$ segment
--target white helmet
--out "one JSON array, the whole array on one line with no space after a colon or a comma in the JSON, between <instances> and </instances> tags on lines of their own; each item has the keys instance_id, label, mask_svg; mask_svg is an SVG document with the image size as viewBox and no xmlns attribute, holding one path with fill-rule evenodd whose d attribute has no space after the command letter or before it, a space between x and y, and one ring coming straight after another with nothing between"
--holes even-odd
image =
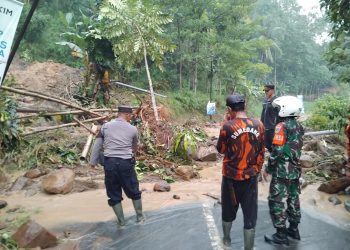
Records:
<instances>
[{"instance_id":1,"label":"white helmet","mask_svg":"<svg viewBox=\"0 0 350 250\"><path fill-rule=\"evenodd\" d=\"M278 107L279 109L278 117L291 117L300 116L303 106L301 100L296 97L292 96L282 96L277 98L272 102L272 106L274 107Z\"/></svg>"}]
</instances>

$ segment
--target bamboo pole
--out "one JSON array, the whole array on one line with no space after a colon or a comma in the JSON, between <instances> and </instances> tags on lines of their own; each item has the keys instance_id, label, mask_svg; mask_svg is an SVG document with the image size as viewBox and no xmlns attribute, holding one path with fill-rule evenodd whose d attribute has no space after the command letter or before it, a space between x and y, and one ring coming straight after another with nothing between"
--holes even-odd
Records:
<instances>
[{"instance_id":1,"label":"bamboo pole","mask_svg":"<svg viewBox=\"0 0 350 250\"><path fill-rule=\"evenodd\" d=\"M93 131L80 121L76 118L73 118L73 120L77 122L79 125L80 126L84 127L87 131L94 135L95 135L95 132Z\"/></svg>"},{"instance_id":2,"label":"bamboo pole","mask_svg":"<svg viewBox=\"0 0 350 250\"><path fill-rule=\"evenodd\" d=\"M37 130L23 133L22 136L26 136L38 133L47 131L52 130L58 129L66 127L75 126L80 125L76 122L72 123L69 123L55 126L47 127ZM105 116L101 117L95 118L84 120L86 121L81 121L84 123L97 121L102 120L107 118L109 116Z\"/></svg>"},{"instance_id":3,"label":"bamboo pole","mask_svg":"<svg viewBox=\"0 0 350 250\"><path fill-rule=\"evenodd\" d=\"M87 140L83 150L80 157L80 160L84 161L85 159L86 161L86 157L88 153L93 140L94 134L96 134L97 128L97 127L94 123L91 128L91 131L94 133L90 133Z\"/></svg>"},{"instance_id":4,"label":"bamboo pole","mask_svg":"<svg viewBox=\"0 0 350 250\"><path fill-rule=\"evenodd\" d=\"M69 111L63 111L61 112L59 111L51 113L45 113L45 111L39 111L31 112L27 112L27 110L24 110L24 112L20 112L23 111L21 108L19 113L40 113L38 114L34 114L17 117L17 119L23 119L35 117L54 116L70 114L82 114L87 112L79 110ZM91 111L96 112L105 112L109 111L112 112L116 112L119 110L115 109L91 109Z\"/></svg>"},{"instance_id":5,"label":"bamboo pole","mask_svg":"<svg viewBox=\"0 0 350 250\"><path fill-rule=\"evenodd\" d=\"M15 93L27 96L30 96L40 98L45 100L54 102L62 104L69 107L75 108L81 110L98 117L101 117L101 115L95 112L91 111L88 110L77 105L61 100L56 98L50 97L40 94L28 92L29 91L19 90L14 88L2 86L0 86L0 89Z\"/></svg>"},{"instance_id":6,"label":"bamboo pole","mask_svg":"<svg viewBox=\"0 0 350 250\"><path fill-rule=\"evenodd\" d=\"M148 90L147 90L137 87L133 86L123 83L113 80L110 81L110 82L118 85L130 88L144 92L148 93L152 93ZM166 98L167 96L155 93L153 94L155 95Z\"/></svg>"}]
</instances>

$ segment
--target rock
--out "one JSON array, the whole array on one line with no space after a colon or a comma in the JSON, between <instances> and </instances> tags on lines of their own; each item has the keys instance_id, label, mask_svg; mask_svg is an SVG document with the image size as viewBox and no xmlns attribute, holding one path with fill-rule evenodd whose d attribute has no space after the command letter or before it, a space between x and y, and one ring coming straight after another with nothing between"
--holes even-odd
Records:
<instances>
[{"instance_id":1,"label":"rock","mask_svg":"<svg viewBox=\"0 0 350 250\"><path fill-rule=\"evenodd\" d=\"M53 247L57 245L57 240L56 236L51 233L43 227L35 222L31 220L26 223L22 224L19 228L12 236L13 240L17 242L18 246L24 248L32 248L39 247L45 249L43 248Z\"/></svg>"},{"instance_id":2,"label":"rock","mask_svg":"<svg viewBox=\"0 0 350 250\"><path fill-rule=\"evenodd\" d=\"M338 205L342 203L340 199L337 197L333 195L334 196L330 196L328 199L329 202L333 203L333 205Z\"/></svg>"},{"instance_id":3,"label":"rock","mask_svg":"<svg viewBox=\"0 0 350 250\"><path fill-rule=\"evenodd\" d=\"M344 206L347 211L350 212L350 200L346 200L345 202L344 200Z\"/></svg>"},{"instance_id":4,"label":"rock","mask_svg":"<svg viewBox=\"0 0 350 250\"><path fill-rule=\"evenodd\" d=\"M38 193L38 190L32 189L30 189L26 191L25 196L25 197L29 197L33 196Z\"/></svg>"},{"instance_id":5,"label":"rock","mask_svg":"<svg viewBox=\"0 0 350 250\"><path fill-rule=\"evenodd\" d=\"M173 199L180 199L180 196L175 194L173 195Z\"/></svg>"},{"instance_id":6,"label":"rock","mask_svg":"<svg viewBox=\"0 0 350 250\"><path fill-rule=\"evenodd\" d=\"M175 169L175 173L180 176L185 180L189 181L191 178L195 177L195 174L192 166L179 166Z\"/></svg>"},{"instance_id":7,"label":"rock","mask_svg":"<svg viewBox=\"0 0 350 250\"><path fill-rule=\"evenodd\" d=\"M63 168L62 168L45 176L42 182L42 187L45 192L52 194L66 194L70 192L73 188L75 175L73 171L69 169Z\"/></svg>"},{"instance_id":8,"label":"rock","mask_svg":"<svg viewBox=\"0 0 350 250\"><path fill-rule=\"evenodd\" d=\"M7 228L9 226L5 223L0 221L0 230Z\"/></svg>"},{"instance_id":9,"label":"rock","mask_svg":"<svg viewBox=\"0 0 350 250\"><path fill-rule=\"evenodd\" d=\"M9 190L10 191L18 191L23 189L28 186L32 183L31 179L24 177L20 176L22 177L18 177L15 182L14 182Z\"/></svg>"},{"instance_id":10,"label":"rock","mask_svg":"<svg viewBox=\"0 0 350 250\"><path fill-rule=\"evenodd\" d=\"M155 184L153 188L154 191L157 192L169 192L171 188L169 184L166 182L165 181L156 183Z\"/></svg>"},{"instance_id":11,"label":"rock","mask_svg":"<svg viewBox=\"0 0 350 250\"><path fill-rule=\"evenodd\" d=\"M199 148L195 154L193 158L196 160L205 161L216 161L217 159L217 155L218 153L215 147L216 146L210 146L208 147L199 147Z\"/></svg>"},{"instance_id":12,"label":"rock","mask_svg":"<svg viewBox=\"0 0 350 250\"><path fill-rule=\"evenodd\" d=\"M1 209L7 206L7 202L4 200L0 200L0 209Z\"/></svg>"},{"instance_id":13,"label":"rock","mask_svg":"<svg viewBox=\"0 0 350 250\"><path fill-rule=\"evenodd\" d=\"M304 168L312 168L314 164L314 160L311 156L304 154L302 155L301 155L300 159L300 163L303 169Z\"/></svg>"},{"instance_id":14,"label":"rock","mask_svg":"<svg viewBox=\"0 0 350 250\"><path fill-rule=\"evenodd\" d=\"M46 173L41 171L40 169L36 168L37 169L32 169L28 171L23 175L26 177L32 179L34 179L41 176L46 174Z\"/></svg>"},{"instance_id":15,"label":"rock","mask_svg":"<svg viewBox=\"0 0 350 250\"><path fill-rule=\"evenodd\" d=\"M324 192L331 194L335 194L343 190L350 185L350 178L344 177L342 178L341 178L334 180L321 184L318 190Z\"/></svg>"},{"instance_id":16,"label":"rock","mask_svg":"<svg viewBox=\"0 0 350 250\"><path fill-rule=\"evenodd\" d=\"M8 181L8 179L3 170L0 168L0 187L2 187L6 185Z\"/></svg>"},{"instance_id":17,"label":"rock","mask_svg":"<svg viewBox=\"0 0 350 250\"><path fill-rule=\"evenodd\" d=\"M6 213L13 213L19 210L21 208L18 206L7 210Z\"/></svg>"},{"instance_id":18,"label":"rock","mask_svg":"<svg viewBox=\"0 0 350 250\"><path fill-rule=\"evenodd\" d=\"M301 189L304 189L308 184L308 182L303 178L299 178L299 182Z\"/></svg>"},{"instance_id":19,"label":"rock","mask_svg":"<svg viewBox=\"0 0 350 250\"><path fill-rule=\"evenodd\" d=\"M350 195L350 186L346 187L348 188L344 188L346 189L344 190L346 195Z\"/></svg>"}]
</instances>

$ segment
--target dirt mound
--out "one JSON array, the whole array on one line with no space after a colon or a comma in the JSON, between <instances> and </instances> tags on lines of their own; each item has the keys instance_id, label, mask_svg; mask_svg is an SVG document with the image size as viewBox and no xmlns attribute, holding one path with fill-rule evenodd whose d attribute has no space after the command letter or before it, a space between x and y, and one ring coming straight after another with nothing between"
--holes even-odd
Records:
<instances>
[{"instance_id":1,"label":"dirt mound","mask_svg":"<svg viewBox=\"0 0 350 250\"><path fill-rule=\"evenodd\" d=\"M78 69L72 68L63 64L56 63L52 61L42 62L26 63L20 60L15 59L11 65L9 69L8 76L13 76L16 83L16 87L19 87L34 91L50 94L50 95L63 96L68 87L73 84L82 81L81 71Z\"/></svg>"}]
</instances>

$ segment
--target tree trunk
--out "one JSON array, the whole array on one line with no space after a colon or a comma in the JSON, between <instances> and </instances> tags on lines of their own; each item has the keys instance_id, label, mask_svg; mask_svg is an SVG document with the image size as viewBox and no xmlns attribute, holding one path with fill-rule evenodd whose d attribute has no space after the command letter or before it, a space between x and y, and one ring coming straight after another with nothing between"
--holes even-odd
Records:
<instances>
[{"instance_id":1,"label":"tree trunk","mask_svg":"<svg viewBox=\"0 0 350 250\"><path fill-rule=\"evenodd\" d=\"M275 55L274 62L274 84L276 85L277 80L277 76L276 61L276 51L274 51L274 57Z\"/></svg>"},{"instance_id":2,"label":"tree trunk","mask_svg":"<svg viewBox=\"0 0 350 250\"><path fill-rule=\"evenodd\" d=\"M181 58L180 57L179 70L179 88L181 91L182 87L182 73L183 63Z\"/></svg>"},{"instance_id":3,"label":"tree trunk","mask_svg":"<svg viewBox=\"0 0 350 250\"><path fill-rule=\"evenodd\" d=\"M193 87L195 94L197 89L198 75L198 68L197 61L196 59L195 65L194 80Z\"/></svg>"},{"instance_id":4,"label":"tree trunk","mask_svg":"<svg viewBox=\"0 0 350 250\"><path fill-rule=\"evenodd\" d=\"M157 109L155 97L153 89L153 85L151 77L149 70L147 58L147 51L145 42L142 39L143 43L144 57L145 62L145 66L148 80L150 89L151 98L153 111L154 111L154 115L157 123L159 122L158 110Z\"/></svg>"}]
</instances>

